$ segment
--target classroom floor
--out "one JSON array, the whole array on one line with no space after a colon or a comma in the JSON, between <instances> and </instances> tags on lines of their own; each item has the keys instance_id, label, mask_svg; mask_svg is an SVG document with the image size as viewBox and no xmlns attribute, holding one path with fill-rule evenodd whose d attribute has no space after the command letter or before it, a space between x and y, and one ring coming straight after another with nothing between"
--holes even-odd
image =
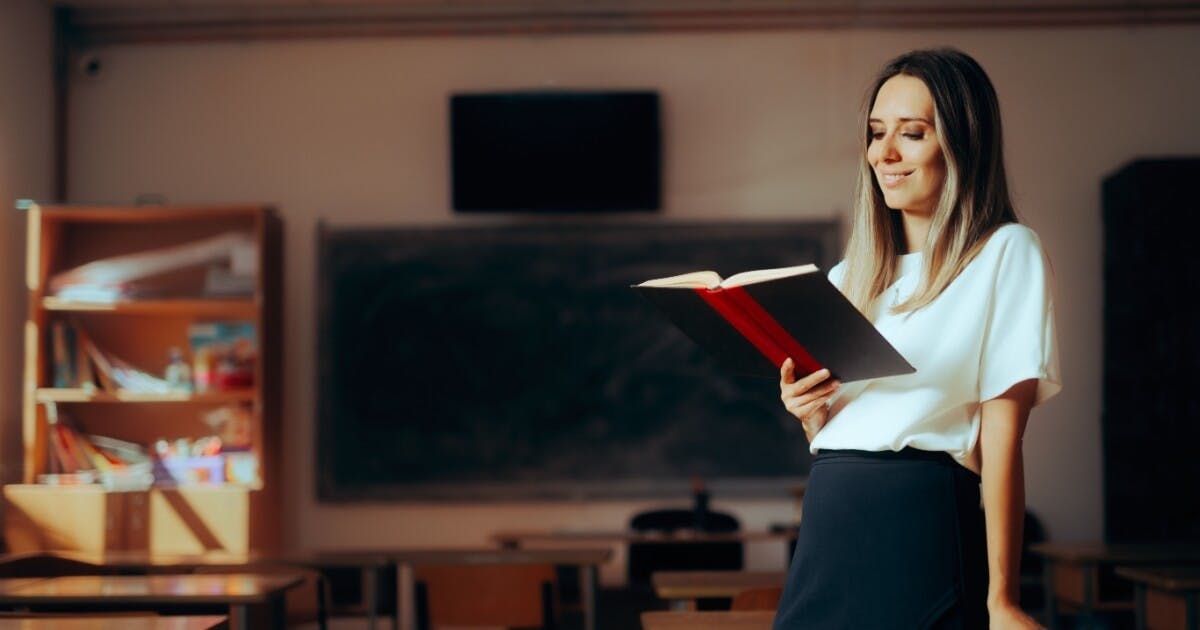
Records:
<instances>
[{"instance_id":1,"label":"classroom floor","mask_svg":"<svg viewBox=\"0 0 1200 630\"><path fill-rule=\"evenodd\" d=\"M666 610L666 603L654 597L652 593L637 593L621 589L601 589L597 594L597 630L635 630L640 627L639 613L648 610ZM1124 630L1132 627L1132 620L1126 625L1123 619L1114 621L1097 619L1086 622L1063 616L1058 627L1075 630ZM329 621L328 630L367 630L366 619L351 618L334 618ZM582 616L578 610L564 610L559 626L559 630L583 630ZM300 626L298 630L318 630L317 625L313 623ZM389 623L383 621L376 627L391 628ZM1029 610L1036 617L1040 617L1041 610Z\"/></svg>"}]
</instances>

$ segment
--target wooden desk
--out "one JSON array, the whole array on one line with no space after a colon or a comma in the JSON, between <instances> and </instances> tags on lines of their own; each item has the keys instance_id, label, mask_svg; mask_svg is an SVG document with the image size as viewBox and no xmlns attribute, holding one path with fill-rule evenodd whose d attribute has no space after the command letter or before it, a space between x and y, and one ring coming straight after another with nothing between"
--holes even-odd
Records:
<instances>
[{"instance_id":1,"label":"wooden desk","mask_svg":"<svg viewBox=\"0 0 1200 630\"><path fill-rule=\"evenodd\" d=\"M502 547L512 549L555 548L606 545L615 550L626 550L630 544L641 543L685 545L699 543L737 542L744 543L783 543L784 567L791 563L792 542L797 538L797 527L787 526L776 529L760 530L746 530L725 533L699 532L692 530L680 530L673 533L651 532L642 532L624 529L616 530L509 530L494 532L490 539ZM611 575L610 579L624 581L626 575Z\"/></svg>"},{"instance_id":2,"label":"wooden desk","mask_svg":"<svg viewBox=\"0 0 1200 630\"><path fill-rule=\"evenodd\" d=\"M652 574L651 579L656 595L663 599L669 600L671 610L682 611L695 610L696 600L700 598L732 598L745 589L785 585L786 571L657 571Z\"/></svg>"},{"instance_id":3,"label":"wooden desk","mask_svg":"<svg viewBox=\"0 0 1200 630\"><path fill-rule=\"evenodd\" d=\"M1197 595L1200 591L1200 565L1180 566L1116 567L1115 574L1133 582L1135 587L1136 627L1140 630L1151 628L1158 630L1198 630L1200 626L1200 612L1197 608Z\"/></svg>"},{"instance_id":4,"label":"wooden desk","mask_svg":"<svg viewBox=\"0 0 1200 630\"><path fill-rule=\"evenodd\" d=\"M25 587L49 578L38 578L14 578L0 579L0 595L10 592L15 592L20 590Z\"/></svg>"},{"instance_id":5,"label":"wooden desk","mask_svg":"<svg viewBox=\"0 0 1200 630\"><path fill-rule=\"evenodd\" d=\"M364 604L368 630L376 630L380 595L378 588L395 569L395 563L385 555L369 551L307 551L293 550L264 553L257 552L245 553L208 552L201 554L167 554L142 551L78 552L68 551L49 551L44 554L89 564L104 569L104 573L136 573L190 572L200 569L230 569L230 573L250 571L257 566L292 566L316 570L320 572L332 569L354 569L364 573ZM392 610L392 629L396 629L399 623L398 610Z\"/></svg>"},{"instance_id":6,"label":"wooden desk","mask_svg":"<svg viewBox=\"0 0 1200 630\"><path fill-rule=\"evenodd\" d=\"M285 628L284 591L301 583L302 576L237 574L223 575L204 575L92 576L72 576L49 578L19 585L7 585L8 580L0 580L0 606L62 610L85 610L90 606L100 606L109 609L119 608L152 609L204 605L228 606L235 630L249 629L250 607L265 607L269 610L272 627L281 630Z\"/></svg>"},{"instance_id":7,"label":"wooden desk","mask_svg":"<svg viewBox=\"0 0 1200 630\"><path fill-rule=\"evenodd\" d=\"M771 630L775 615L775 611L711 611L691 612L669 611L650 611L641 614L641 623L643 630Z\"/></svg>"},{"instance_id":8,"label":"wooden desk","mask_svg":"<svg viewBox=\"0 0 1200 630\"><path fill-rule=\"evenodd\" d=\"M561 566L575 566L579 569L585 630L596 630L596 591L598 566L611 558L613 552L609 549L486 549L452 549L398 550L383 552L398 565L401 596L399 608L403 611L402 628L406 630L416 630L414 567L421 565L550 564Z\"/></svg>"},{"instance_id":9,"label":"wooden desk","mask_svg":"<svg viewBox=\"0 0 1200 630\"><path fill-rule=\"evenodd\" d=\"M89 616L84 613L61 617L45 616L21 618L15 617L0 618L0 630L229 630L228 618L220 616Z\"/></svg>"},{"instance_id":10,"label":"wooden desk","mask_svg":"<svg viewBox=\"0 0 1200 630\"><path fill-rule=\"evenodd\" d=\"M1038 543L1030 546L1031 551L1045 558L1044 580L1046 609L1044 622L1051 628L1056 627L1058 607L1061 603L1084 618L1100 613L1116 611L1134 611L1135 605L1132 584L1114 574L1116 566L1179 565L1200 564L1200 545L1167 543L1153 544L1053 543Z\"/></svg>"},{"instance_id":11,"label":"wooden desk","mask_svg":"<svg viewBox=\"0 0 1200 630\"><path fill-rule=\"evenodd\" d=\"M530 543L545 542L584 542L627 543L650 542L659 543L730 542L789 541L797 536L793 527L782 531L754 530L723 533L697 532L690 530L681 530L671 534L625 530L606 530L580 531L572 530L550 531L521 530L496 532L490 538L503 548L523 548Z\"/></svg>"}]
</instances>

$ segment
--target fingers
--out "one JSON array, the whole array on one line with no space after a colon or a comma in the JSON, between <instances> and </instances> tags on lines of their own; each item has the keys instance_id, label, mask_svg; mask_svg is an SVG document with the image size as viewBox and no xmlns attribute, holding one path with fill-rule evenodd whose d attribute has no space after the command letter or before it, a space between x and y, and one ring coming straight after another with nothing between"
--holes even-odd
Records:
<instances>
[{"instance_id":1,"label":"fingers","mask_svg":"<svg viewBox=\"0 0 1200 630\"><path fill-rule=\"evenodd\" d=\"M830 377L830 373L828 369L821 369L798 380L791 382L781 381L780 385L781 391L781 398L785 399L791 397L799 396L807 392ZM790 358L783 365L788 366Z\"/></svg>"},{"instance_id":2,"label":"fingers","mask_svg":"<svg viewBox=\"0 0 1200 630\"><path fill-rule=\"evenodd\" d=\"M790 384L795 383L794 369L794 365L792 360L789 356L781 365L780 371L781 385Z\"/></svg>"},{"instance_id":3,"label":"fingers","mask_svg":"<svg viewBox=\"0 0 1200 630\"><path fill-rule=\"evenodd\" d=\"M822 407L828 405L831 401L832 397L840 387L840 382L829 378L827 381L812 389L797 395L790 395L786 387L781 396L785 409L794 416L802 421Z\"/></svg>"}]
</instances>

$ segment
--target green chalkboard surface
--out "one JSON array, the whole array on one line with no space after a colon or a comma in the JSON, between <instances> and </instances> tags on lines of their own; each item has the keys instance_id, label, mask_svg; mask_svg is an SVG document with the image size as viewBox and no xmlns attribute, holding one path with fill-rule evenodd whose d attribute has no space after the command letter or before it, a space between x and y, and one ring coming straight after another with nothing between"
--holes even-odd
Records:
<instances>
[{"instance_id":1,"label":"green chalkboard surface","mask_svg":"<svg viewBox=\"0 0 1200 630\"><path fill-rule=\"evenodd\" d=\"M838 259L840 240L836 221L718 223L604 218L593 220L544 220L469 227L318 227L317 483L320 500L448 500L682 496L691 478L702 477L717 496L781 496L808 472L809 456L800 426L780 406L777 382L735 375L722 370L629 285L651 278L706 268L728 275L746 269L816 263L825 271Z\"/></svg>"}]
</instances>

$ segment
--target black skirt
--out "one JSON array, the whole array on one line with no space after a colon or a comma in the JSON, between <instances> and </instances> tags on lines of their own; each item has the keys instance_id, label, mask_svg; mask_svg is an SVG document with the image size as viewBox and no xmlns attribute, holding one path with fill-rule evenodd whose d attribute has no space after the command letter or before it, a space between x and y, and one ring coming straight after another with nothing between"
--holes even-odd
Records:
<instances>
[{"instance_id":1,"label":"black skirt","mask_svg":"<svg viewBox=\"0 0 1200 630\"><path fill-rule=\"evenodd\" d=\"M948 454L907 448L902 451L820 451L811 466L796 547L774 625L775 630L814 629L987 629L988 623L986 608L987 577L985 528L980 503L979 476L954 461Z\"/></svg>"}]
</instances>

